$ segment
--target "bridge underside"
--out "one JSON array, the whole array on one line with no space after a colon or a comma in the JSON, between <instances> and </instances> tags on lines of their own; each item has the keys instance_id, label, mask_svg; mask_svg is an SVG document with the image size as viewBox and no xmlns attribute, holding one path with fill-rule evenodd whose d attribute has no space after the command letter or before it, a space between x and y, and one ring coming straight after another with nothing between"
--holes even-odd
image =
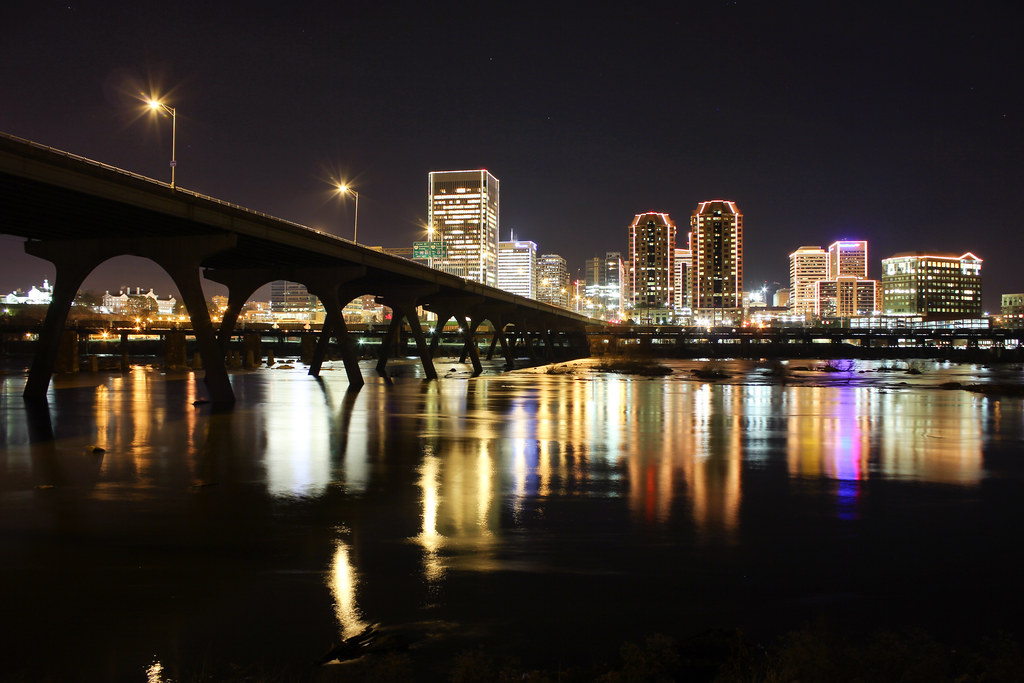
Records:
<instances>
[{"instance_id":1,"label":"bridge underside","mask_svg":"<svg viewBox=\"0 0 1024 683\"><path fill-rule=\"evenodd\" d=\"M370 294L393 312L388 338L393 340L407 325L428 378L438 377L432 362L439 334L426 335L417 313L422 309L436 314L438 327L454 318L464 333L464 352L478 374L482 370L474 332L486 321L495 330L488 356L500 347L510 368L516 343L541 358L588 356L585 330L591 319L454 276L301 226L52 149L0 134L0 231L26 238L25 252L52 262L56 268L53 295L24 392L27 399L45 399L70 307L85 278L104 261L124 254L149 259L165 270L173 280L190 317L205 370L205 381L213 402L234 402L225 361L226 346L243 305L259 287L279 279L301 283L324 304L326 316L309 373L318 374L331 338L338 339L351 387L362 386L355 343L348 332L342 310L353 299ZM211 320L201 285L203 276L228 287L229 306L216 330ZM385 376L393 344L384 343L376 370Z\"/></svg>"},{"instance_id":2,"label":"bridge underside","mask_svg":"<svg viewBox=\"0 0 1024 683\"><path fill-rule=\"evenodd\" d=\"M475 376L483 371L475 333L486 320L494 330L488 358L499 344L509 369L513 366L514 344L523 344L532 358L552 360L588 356L589 346L582 324L567 325L556 315L520 311L517 306L475 294L446 290L442 285L399 279L394 274L352 264L331 267L285 265L261 268L204 267L207 262L227 261L214 257L237 246L233 235L215 234L172 238L156 237L96 240L37 240L26 242L26 252L53 262L57 270L52 298L24 393L27 399L45 399L70 307L85 278L101 263L116 256L129 255L150 259L170 274L187 309L205 371L205 381L213 403L231 403L235 400L226 369L227 342L232 336L241 308L257 289L278 279L302 283L324 306L326 315L308 373L318 376L332 337L339 344L350 387L359 388L365 383L358 364L357 341L349 334L342 311L350 301L369 294L393 312L389 327L380 349L376 371L387 379L387 363L394 353L396 336L406 327L414 340L425 376L430 380L438 377L433 361L444 324L454 319L463 331L463 357L471 360ZM202 290L200 274L229 288L228 305L217 330L213 326ZM436 314L436 324L427 338L418 314L420 308ZM542 357L535 350L536 340L542 340Z\"/></svg>"}]
</instances>

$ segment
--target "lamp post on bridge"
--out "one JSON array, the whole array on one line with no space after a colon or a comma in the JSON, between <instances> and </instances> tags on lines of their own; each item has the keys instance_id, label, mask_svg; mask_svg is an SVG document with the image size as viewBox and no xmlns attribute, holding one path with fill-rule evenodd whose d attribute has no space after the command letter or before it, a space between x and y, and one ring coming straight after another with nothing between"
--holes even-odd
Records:
<instances>
[{"instance_id":1,"label":"lamp post on bridge","mask_svg":"<svg viewBox=\"0 0 1024 683\"><path fill-rule=\"evenodd\" d=\"M172 120L172 158L170 162L171 170L171 180L170 185L172 190L176 188L175 174L176 166L176 110L173 108L157 100L151 98L146 102L151 110L164 113L170 116Z\"/></svg>"},{"instance_id":2,"label":"lamp post on bridge","mask_svg":"<svg viewBox=\"0 0 1024 683\"><path fill-rule=\"evenodd\" d=\"M358 244L357 234L358 232L358 199L359 197L358 192L351 187L343 183L341 183L337 185L338 194L344 194L351 193L354 197L355 204L354 211L354 225L353 242Z\"/></svg>"}]
</instances>

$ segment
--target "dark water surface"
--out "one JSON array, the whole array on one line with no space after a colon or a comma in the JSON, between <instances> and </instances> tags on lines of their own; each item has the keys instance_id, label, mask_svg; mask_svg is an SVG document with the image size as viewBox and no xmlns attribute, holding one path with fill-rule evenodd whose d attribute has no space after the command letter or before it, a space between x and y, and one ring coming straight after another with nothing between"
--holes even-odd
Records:
<instances>
[{"instance_id":1,"label":"dark water surface","mask_svg":"<svg viewBox=\"0 0 1024 683\"><path fill-rule=\"evenodd\" d=\"M611 656L623 641L659 632L683 637L717 627L740 628L758 639L823 620L848 630L919 626L938 637L962 638L1004 630L1018 635L1024 598L1019 531L1024 521L1024 411L1021 400L939 389L943 382L1021 381L1021 369L919 363L923 375L876 371L880 364L859 361L845 373L801 372L782 384L752 363L727 362L732 378L708 384L691 378L696 362L672 361L673 375L656 379L593 372L585 361L573 375L530 370L468 378L465 366L437 362L442 380L425 383L410 363L390 387L371 374L363 390L350 394L340 364L317 382L300 366L240 373L231 377L240 402L228 413L192 403L206 392L193 375L164 375L150 368L56 380L47 407L29 411L21 398L24 373L0 375L0 586L5 634L0 641L0 678L7 680L188 680L246 669L303 674L335 645L372 624L407 637L441 657L479 646L543 668Z\"/></svg>"}]
</instances>

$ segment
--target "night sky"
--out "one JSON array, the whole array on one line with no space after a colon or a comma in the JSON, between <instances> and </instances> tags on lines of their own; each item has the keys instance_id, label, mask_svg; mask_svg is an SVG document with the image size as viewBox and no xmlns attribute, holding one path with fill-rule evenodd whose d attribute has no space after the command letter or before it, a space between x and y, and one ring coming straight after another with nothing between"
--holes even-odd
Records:
<instances>
[{"instance_id":1,"label":"night sky","mask_svg":"<svg viewBox=\"0 0 1024 683\"><path fill-rule=\"evenodd\" d=\"M637 212L665 211L683 228L699 200L734 199L744 213L746 287L776 280L788 286L788 254L802 244L826 246L838 238L869 240L870 276L880 278L880 259L903 250L971 251L982 258L986 308L996 311L1001 293L1024 291L1020 265L1024 158L1021 11L1012 3L788 3L766 2L622 3L613 11L606 3L166 2L5 2L0 14L0 131L163 180L169 180L170 122L143 109L139 92L160 93L178 112L178 185L351 239L353 204L332 194L332 179L347 179L359 190L359 239L363 243L405 247L424 236L428 171L487 167L501 182L501 236L534 240L543 253L560 253L575 274L587 257L625 248L626 227ZM54 277L51 264L24 255L20 240L0 236L0 294ZM97 269L85 287L154 286L162 297L170 293L170 279L142 261L122 259Z\"/></svg>"}]
</instances>

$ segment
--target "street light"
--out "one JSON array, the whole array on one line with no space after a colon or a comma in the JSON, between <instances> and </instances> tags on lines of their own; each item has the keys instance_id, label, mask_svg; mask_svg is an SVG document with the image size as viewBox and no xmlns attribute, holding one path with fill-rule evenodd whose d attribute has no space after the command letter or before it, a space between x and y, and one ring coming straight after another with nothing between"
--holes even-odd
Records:
<instances>
[{"instance_id":1,"label":"street light","mask_svg":"<svg viewBox=\"0 0 1024 683\"><path fill-rule=\"evenodd\" d=\"M170 185L173 190L176 186L175 178L176 160L175 149L176 151L176 113L175 109L155 99L150 99L146 102L151 110L164 113L168 115L172 118L172 158L170 163L171 169L171 181Z\"/></svg>"},{"instance_id":2,"label":"street light","mask_svg":"<svg viewBox=\"0 0 1024 683\"><path fill-rule=\"evenodd\" d=\"M355 202L354 221L354 225L353 242L358 244L357 236L358 228L358 192L345 184L338 184L337 189L340 194L351 193L354 197Z\"/></svg>"}]
</instances>

